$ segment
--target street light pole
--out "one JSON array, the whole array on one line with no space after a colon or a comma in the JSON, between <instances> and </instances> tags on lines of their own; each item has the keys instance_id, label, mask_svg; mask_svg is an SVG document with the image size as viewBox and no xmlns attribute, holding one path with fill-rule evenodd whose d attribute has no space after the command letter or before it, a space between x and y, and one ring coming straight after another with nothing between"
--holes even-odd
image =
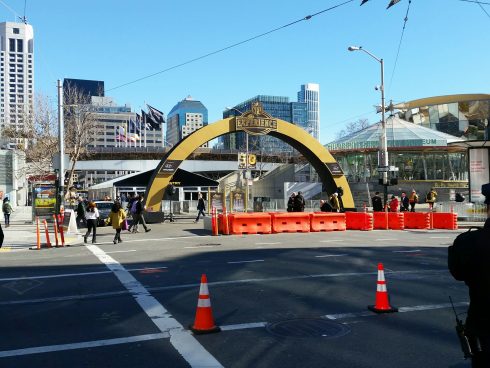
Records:
<instances>
[{"instance_id":1,"label":"street light pole","mask_svg":"<svg viewBox=\"0 0 490 368\"><path fill-rule=\"evenodd\" d=\"M384 189L384 202L386 206L388 198L387 190L388 184L388 173L389 165L387 145L386 125L385 116L385 100L384 77L384 60L375 56L370 52L362 48L362 46L351 46L347 48L350 51L362 51L364 52L380 63L381 69L381 83L380 87L381 95L381 112L382 116L381 127L382 127L380 136L379 141L378 164L378 170L383 167L382 176L382 181Z\"/></svg>"},{"instance_id":2,"label":"street light pole","mask_svg":"<svg viewBox=\"0 0 490 368\"><path fill-rule=\"evenodd\" d=\"M60 154L59 161L59 194L58 211L64 197L64 173L65 169L64 164L64 137L63 104L63 92L62 87L61 80L57 80L58 98L58 113L59 145L59 156Z\"/></svg>"}]
</instances>

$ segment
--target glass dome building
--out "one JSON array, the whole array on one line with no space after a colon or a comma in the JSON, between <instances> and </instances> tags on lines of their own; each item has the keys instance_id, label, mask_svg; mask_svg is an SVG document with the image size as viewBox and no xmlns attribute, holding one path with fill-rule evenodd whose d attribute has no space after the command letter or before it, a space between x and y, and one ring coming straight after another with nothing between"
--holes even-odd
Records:
<instances>
[{"instance_id":1,"label":"glass dome building","mask_svg":"<svg viewBox=\"0 0 490 368\"><path fill-rule=\"evenodd\" d=\"M459 147L449 147L448 143L463 141L464 139L436 130L401 119L396 114L386 118L386 130L388 149L389 165L397 168L396 177L401 180L467 180L467 165L466 150ZM379 140L381 129L381 121L364 129L341 138L326 145L327 148L338 161L350 182L367 182L378 179L378 162Z\"/></svg>"}]
</instances>

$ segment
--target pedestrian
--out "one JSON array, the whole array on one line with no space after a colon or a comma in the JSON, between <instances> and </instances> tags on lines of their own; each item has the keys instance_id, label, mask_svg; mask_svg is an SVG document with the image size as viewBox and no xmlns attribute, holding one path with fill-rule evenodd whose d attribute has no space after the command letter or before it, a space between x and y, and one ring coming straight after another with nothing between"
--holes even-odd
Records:
<instances>
[{"instance_id":1,"label":"pedestrian","mask_svg":"<svg viewBox=\"0 0 490 368\"><path fill-rule=\"evenodd\" d=\"M406 194L406 192L402 192L401 195L401 204L400 211L404 212L409 210L409 199Z\"/></svg>"},{"instance_id":2,"label":"pedestrian","mask_svg":"<svg viewBox=\"0 0 490 368\"><path fill-rule=\"evenodd\" d=\"M415 212L415 206L419 199L417 194L415 190L416 189L412 189L411 196L410 194L409 200L410 208L410 212Z\"/></svg>"},{"instance_id":3,"label":"pedestrian","mask_svg":"<svg viewBox=\"0 0 490 368\"><path fill-rule=\"evenodd\" d=\"M11 205L8 197L5 197L3 203L2 210L4 214L5 223L5 227L9 227L10 225L10 216L13 211L14 213L14 211Z\"/></svg>"},{"instance_id":4,"label":"pedestrian","mask_svg":"<svg viewBox=\"0 0 490 368\"><path fill-rule=\"evenodd\" d=\"M85 214L86 210L84 200L80 195L78 198L78 203L76 211L77 216L76 217L77 228L80 224L80 222L82 222L84 227L88 226L87 225Z\"/></svg>"},{"instance_id":5,"label":"pedestrian","mask_svg":"<svg viewBox=\"0 0 490 368\"><path fill-rule=\"evenodd\" d=\"M84 243L87 243L87 239L91 232L93 232L92 239L92 243L96 243L96 235L97 223L99 216L99 212L96 206L95 202L89 202L89 203L85 212L85 217L87 225L87 231L84 237Z\"/></svg>"},{"instance_id":6,"label":"pedestrian","mask_svg":"<svg viewBox=\"0 0 490 368\"><path fill-rule=\"evenodd\" d=\"M338 194L339 193L335 192L330 196L330 201L332 209L333 207L333 212L339 212L340 210L340 203L338 198Z\"/></svg>"},{"instance_id":7,"label":"pedestrian","mask_svg":"<svg viewBox=\"0 0 490 368\"><path fill-rule=\"evenodd\" d=\"M372 203L373 211L375 212L379 212L383 211L383 205L381 197L379 192L375 192L375 194L372 198Z\"/></svg>"},{"instance_id":8,"label":"pedestrian","mask_svg":"<svg viewBox=\"0 0 490 368\"><path fill-rule=\"evenodd\" d=\"M116 201L113 205L111 209L111 211L109 215L110 222L112 223L112 227L116 230L115 236L113 242L114 244L121 243L122 241L121 236L121 232L123 225L123 224L126 219L126 214L120 203L121 202Z\"/></svg>"},{"instance_id":9,"label":"pedestrian","mask_svg":"<svg viewBox=\"0 0 490 368\"><path fill-rule=\"evenodd\" d=\"M127 209L127 213L131 215L132 220L131 225L129 225L127 230L130 232L137 232L137 224L139 220L138 216L136 212L137 200L138 200L138 196L136 193L130 198Z\"/></svg>"},{"instance_id":10,"label":"pedestrian","mask_svg":"<svg viewBox=\"0 0 490 368\"><path fill-rule=\"evenodd\" d=\"M294 192L292 192L288 200L287 207L287 212L293 212L294 210L294 199L296 195L296 193Z\"/></svg>"},{"instance_id":11,"label":"pedestrian","mask_svg":"<svg viewBox=\"0 0 490 368\"><path fill-rule=\"evenodd\" d=\"M320 211L325 212L333 212L333 209L331 205L325 200L320 200Z\"/></svg>"},{"instance_id":12,"label":"pedestrian","mask_svg":"<svg viewBox=\"0 0 490 368\"><path fill-rule=\"evenodd\" d=\"M205 207L205 203L201 192L199 192L198 195L198 200L197 207L198 213L196 218L194 222L197 223L199 220L201 213L204 218L205 216L205 212L204 214Z\"/></svg>"},{"instance_id":13,"label":"pedestrian","mask_svg":"<svg viewBox=\"0 0 490 368\"><path fill-rule=\"evenodd\" d=\"M426 201L429 205L429 209L432 210L435 202L436 202L437 196L438 195L434 188L430 188L432 189L427 193L426 197Z\"/></svg>"},{"instance_id":14,"label":"pedestrian","mask_svg":"<svg viewBox=\"0 0 490 368\"><path fill-rule=\"evenodd\" d=\"M398 198L394 195L392 195L389 205L390 211L393 212L397 212L399 207L399 202Z\"/></svg>"},{"instance_id":15,"label":"pedestrian","mask_svg":"<svg viewBox=\"0 0 490 368\"><path fill-rule=\"evenodd\" d=\"M301 191L298 191L298 192L294 198L294 205L293 203L294 211L297 212L304 212L305 204L305 200L303 196Z\"/></svg>"},{"instance_id":16,"label":"pedestrian","mask_svg":"<svg viewBox=\"0 0 490 368\"><path fill-rule=\"evenodd\" d=\"M152 230L147 227L144 216L145 206L143 205L144 195L140 195L137 199L135 205L135 212L136 218L135 222L133 222L134 229L133 230L134 233L139 232L138 229L139 224L141 224L145 230L145 232L148 232Z\"/></svg>"},{"instance_id":17,"label":"pedestrian","mask_svg":"<svg viewBox=\"0 0 490 368\"><path fill-rule=\"evenodd\" d=\"M482 185L482 193L485 197L485 203L487 207L487 219L483 227L475 231L470 230L459 235L455 240L452 246L448 247L448 268L454 278L459 281L464 281L469 289L470 304L468 309L464 334L468 339L471 350L472 367L490 367L490 266L490 249L488 241L490 237L490 183Z\"/></svg>"},{"instance_id":18,"label":"pedestrian","mask_svg":"<svg viewBox=\"0 0 490 368\"><path fill-rule=\"evenodd\" d=\"M3 230L1 226L1 223L0 225L0 248L2 247L4 238L4 234Z\"/></svg>"}]
</instances>

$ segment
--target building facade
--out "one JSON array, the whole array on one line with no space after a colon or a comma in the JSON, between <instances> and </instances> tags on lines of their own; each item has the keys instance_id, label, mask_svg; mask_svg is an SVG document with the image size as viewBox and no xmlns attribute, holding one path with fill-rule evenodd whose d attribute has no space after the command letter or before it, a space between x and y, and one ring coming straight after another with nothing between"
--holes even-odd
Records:
<instances>
[{"instance_id":1,"label":"building facade","mask_svg":"<svg viewBox=\"0 0 490 368\"><path fill-rule=\"evenodd\" d=\"M488 140L489 136L490 104L490 94L461 94L459 95L438 96L419 99L394 105L394 109L400 110L399 116L403 119L418 125L466 139L471 140Z\"/></svg>"},{"instance_id":2,"label":"building facade","mask_svg":"<svg viewBox=\"0 0 490 368\"><path fill-rule=\"evenodd\" d=\"M12 128L16 130L23 130L27 121L33 110L34 74L34 36L32 26L24 23L4 22L0 24L0 49L1 51L0 62L0 128ZM2 148L15 148L19 142L2 139Z\"/></svg>"},{"instance_id":3,"label":"building facade","mask_svg":"<svg viewBox=\"0 0 490 368\"><path fill-rule=\"evenodd\" d=\"M208 125L208 111L201 101L193 100L191 96L189 96L176 104L171 110L167 116L167 120L166 141L167 145L172 146L176 144L193 132L207 125ZM205 148L209 146L208 142L201 146Z\"/></svg>"},{"instance_id":4,"label":"building facade","mask_svg":"<svg viewBox=\"0 0 490 368\"><path fill-rule=\"evenodd\" d=\"M289 102L289 97L276 96L258 95L239 104L223 112L223 118L240 115L245 112L251 110L253 102L259 102L262 104L264 111L272 116L299 126L306 130L307 124L307 104L303 102ZM293 152L292 147L279 139L269 136L248 136L249 151L254 152L289 153ZM220 137L220 145L225 149L231 149L246 150L245 144L246 138L245 133L239 132Z\"/></svg>"},{"instance_id":5,"label":"building facade","mask_svg":"<svg viewBox=\"0 0 490 368\"><path fill-rule=\"evenodd\" d=\"M320 89L319 84L312 83L308 83L300 86L300 90L297 95L298 97L298 102L306 103L307 107L307 121L305 129L306 131L318 140L320 135Z\"/></svg>"}]
</instances>

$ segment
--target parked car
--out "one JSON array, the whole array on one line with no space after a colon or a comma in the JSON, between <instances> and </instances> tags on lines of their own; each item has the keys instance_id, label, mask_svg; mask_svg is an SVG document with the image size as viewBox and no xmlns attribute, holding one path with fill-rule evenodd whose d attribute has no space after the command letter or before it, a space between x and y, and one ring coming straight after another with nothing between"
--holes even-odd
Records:
<instances>
[{"instance_id":1,"label":"parked car","mask_svg":"<svg viewBox=\"0 0 490 368\"><path fill-rule=\"evenodd\" d=\"M114 203L111 201L93 201L96 205L99 212L99 218L97 226L105 226L107 225L106 221L108 218L111 211L111 209Z\"/></svg>"}]
</instances>

